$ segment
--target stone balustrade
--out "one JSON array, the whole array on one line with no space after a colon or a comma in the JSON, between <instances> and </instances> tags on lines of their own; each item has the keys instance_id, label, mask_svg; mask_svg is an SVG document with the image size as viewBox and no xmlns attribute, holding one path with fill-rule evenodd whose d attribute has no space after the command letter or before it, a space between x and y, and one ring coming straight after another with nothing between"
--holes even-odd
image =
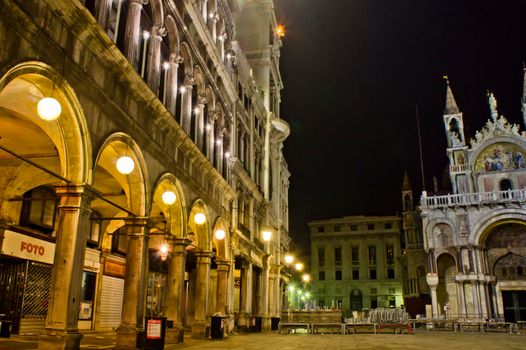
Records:
<instances>
[{"instance_id":1,"label":"stone balustrade","mask_svg":"<svg viewBox=\"0 0 526 350\"><path fill-rule=\"evenodd\" d=\"M452 194L437 196L428 196L424 193L421 198L421 206L422 210L450 207L466 206L511 203L522 203L526 202L526 189L520 189L516 190L512 190L489 192L466 193L456 194Z\"/></svg>"}]
</instances>

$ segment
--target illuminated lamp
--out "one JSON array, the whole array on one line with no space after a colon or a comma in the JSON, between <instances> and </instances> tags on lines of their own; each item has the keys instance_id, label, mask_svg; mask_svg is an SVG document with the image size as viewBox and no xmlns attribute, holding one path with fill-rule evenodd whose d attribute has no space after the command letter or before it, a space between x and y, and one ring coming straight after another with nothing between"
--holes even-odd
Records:
<instances>
[{"instance_id":1,"label":"illuminated lamp","mask_svg":"<svg viewBox=\"0 0 526 350\"><path fill-rule=\"evenodd\" d=\"M225 231L221 229L219 229L215 231L215 235L216 239L221 240L225 238Z\"/></svg>"},{"instance_id":2,"label":"illuminated lamp","mask_svg":"<svg viewBox=\"0 0 526 350\"><path fill-rule=\"evenodd\" d=\"M206 220L206 216L202 213L196 213L194 217L194 222L199 225L204 224Z\"/></svg>"},{"instance_id":3,"label":"illuminated lamp","mask_svg":"<svg viewBox=\"0 0 526 350\"><path fill-rule=\"evenodd\" d=\"M55 98L49 97L45 97L40 100L37 105L37 112L40 118L47 121L52 121L56 119L60 116L61 112L61 106L59 102Z\"/></svg>"},{"instance_id":4,"label":"illuminated lamp","mask_svg":"<svg viewBox=\"0 0 526 350\"><path fill-rule=\"evenodd\" d=\"M167 205L171 205L175 203L176 199L176 195L174 192L170 191L165 191L162 195L162 199L163 203Z\"/></svg>"},{"instance_id":5,"label":"illuminated lamp","mask_svg":"<svg viewBox=\"0 0 526 350\"><path fill-rule=\"evenodd\" d=\"M117 161L116 166L118 171L122 174L126 175L131 173L134 169L134 162L132 158L128 156L121 156Z\"/></svg>"}]
</instances>

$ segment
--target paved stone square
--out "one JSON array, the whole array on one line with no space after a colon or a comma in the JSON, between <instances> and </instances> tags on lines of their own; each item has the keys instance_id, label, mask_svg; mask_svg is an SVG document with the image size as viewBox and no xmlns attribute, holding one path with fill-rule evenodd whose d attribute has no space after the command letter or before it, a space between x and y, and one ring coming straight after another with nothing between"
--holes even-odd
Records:
<instances>
[{"instance_id":1,"label":"paved stone square","mask_svg":"<svg viewBox=\"0 0 526 350\"><path fill-rule=\"evenodd\" d=\"M222 340L204 340L186 339L186 344L166 345L165 350L188 349L202 349L255 350L290 350L297 349L306 350L310 349L319 350L410 350L422 349L429 350L437 349L460 350L526 350L526 334L487 333L469 332L462 333L444 332L432 332L420 331L413 335L385 334L358 334L354 335L324 334L313 335L307 334L286 334L280 335L273 332L234 335ZM8 339L0 337L0 350L38 350L37 337L25 337L15 336ZM85 335L81 345L81 349L113 349L116 341L113 333Z\"/></svg>"}]
</instances>

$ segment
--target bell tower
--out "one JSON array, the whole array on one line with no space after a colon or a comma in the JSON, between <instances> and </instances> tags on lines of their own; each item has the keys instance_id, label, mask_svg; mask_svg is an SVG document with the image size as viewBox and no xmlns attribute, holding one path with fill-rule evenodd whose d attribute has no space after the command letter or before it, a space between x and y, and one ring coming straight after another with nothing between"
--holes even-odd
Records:
<instances>
[{"instance_id":1,"label":"bell tower","mask_svg":"<svg viewBox=\"0 0 526 350\"><path fill-rule=\"evenodd\" d=\"M446 98L443 119L448 144L447 151L449 162L449 172L454 193L464 193L473 192L473 188L471 178L471 170L468 163L468 148L464 134L463 113L459 110L450 86L449 81L446 76Z\"/></svg>"}]
</instances>

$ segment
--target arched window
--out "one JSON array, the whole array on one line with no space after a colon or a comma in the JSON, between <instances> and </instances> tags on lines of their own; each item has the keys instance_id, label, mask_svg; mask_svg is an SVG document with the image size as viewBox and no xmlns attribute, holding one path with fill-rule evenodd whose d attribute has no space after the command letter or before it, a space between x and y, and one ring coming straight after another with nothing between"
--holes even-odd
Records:
<instances>
[{"instance_id":1,"label":"arched window","mask_svg":"<svg viewBox=\"0 0 526 350\"><path fill-rule=\"evenodd\" d=\"M54 224L57 202L57 197L54 190L52 188L45 186L39 186L23 194L23 202L20 220L20 225L35 228L46 233L51 233L54 229Z\"/></svg>"},{"instance_id":2,"label":"arched window","mask_svg":"<svg viewBox=\"0 0 526 350\"><path fill-rule=\"evenodd\" d=\"M502 179L499 184L500 190L503 191L512 190L513 188L511 180L507 179Z\"/></svg>"}]
</instances>

